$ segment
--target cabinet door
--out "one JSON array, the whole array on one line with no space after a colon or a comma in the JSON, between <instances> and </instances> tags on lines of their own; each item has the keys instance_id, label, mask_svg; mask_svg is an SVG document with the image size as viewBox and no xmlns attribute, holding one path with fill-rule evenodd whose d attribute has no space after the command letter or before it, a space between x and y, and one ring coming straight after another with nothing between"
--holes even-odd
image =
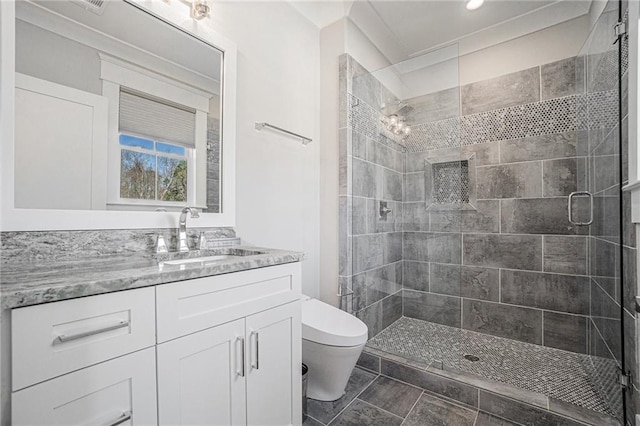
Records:
<instances>
[{"instance_id":1,"label":"cabinet door","mask_svg":"<svg viewBox=\"0 0 640 426\"><path fill-rule=\"evenodd\" d=\"M237 425L246 424L245 401L245 376L243 354L244 318L205 330L158 345L158 391L159 421L161 425Z\"/></svg>"},{"instance_id":2,"label":"cabinet door","mask_svg":"<svg viewBox=\"0 0 640 426\"><path fill-rule=\"evenodd\" d=\"M300 302L297 301L256 314L246 318L247 342L247 360L249 371L247 377L247 424L252 425L288 425L301 423L301 347Z\"/></svg>"},{"instance_id":3,"label":"cabinet door","mask_svg":"<svg viewBox=\"0 0 640 426\"><path fill-rule=\"evenodd\" d=\"M155 351L152 347L68 374L13 393L12 398L12 424L17 425L145 425L157 424Z\"/></svg>"}]
</instances>

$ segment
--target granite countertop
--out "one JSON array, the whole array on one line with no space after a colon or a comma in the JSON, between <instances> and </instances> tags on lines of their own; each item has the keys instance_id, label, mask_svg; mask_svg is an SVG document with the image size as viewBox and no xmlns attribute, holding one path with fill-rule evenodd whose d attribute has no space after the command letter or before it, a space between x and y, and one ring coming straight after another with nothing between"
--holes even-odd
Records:
<instances>
[{"instance_id":1,"label":"granite countertop","mask_svg":"<svg viewBox=\"0 0 640 426\"><path fill-rule=\"evenodd\" d=\"M0 271L0 295L2 308L14 308L69 299L204 277L300 261L305 256L298 252L246 246L236 246L229 248L183 254L173 253L159 257L141 254L135 254L124 256L109 256L85 259L30 263L14 263L2 264ZM237 249L260 252L258 254L237 256L208 263L193 263L181 265L170 265L164 262L174 257L178 258L224 254Z\"/></svg>"}]
</instances>

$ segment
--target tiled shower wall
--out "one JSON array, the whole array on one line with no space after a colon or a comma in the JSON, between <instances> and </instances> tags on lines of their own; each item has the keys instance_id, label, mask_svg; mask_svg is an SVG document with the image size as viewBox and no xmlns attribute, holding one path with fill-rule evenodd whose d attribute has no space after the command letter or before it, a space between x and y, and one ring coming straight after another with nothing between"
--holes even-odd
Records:
<instances>
[{"instance_id":1,"label":"tiled shower wall","mask_svg":"<svg viewBox=\"0 0 640 426\"><path fill-rule=\"evenodd\" d=\"M587 189L587 149L576 129L576 99L584 90L582 62L570 57L564 60L433 94L408 102L439 106L426 113L419 108L413 111L416 131L409 140L411 150L424 147L429 150L407 153L404 210L404 315L442 324L551 347L586 353L590 294L588 272L588 228L570 224L567 215L568 194ZM475 157L475 179L477 195L476 211L425 209L425 161L437 163L456 156L461 159ZM445 124L458 130L459 141L442 138L440 130ZM575 218L586 219L585 210L576 205Z\"/></svg>"}]
</instances>

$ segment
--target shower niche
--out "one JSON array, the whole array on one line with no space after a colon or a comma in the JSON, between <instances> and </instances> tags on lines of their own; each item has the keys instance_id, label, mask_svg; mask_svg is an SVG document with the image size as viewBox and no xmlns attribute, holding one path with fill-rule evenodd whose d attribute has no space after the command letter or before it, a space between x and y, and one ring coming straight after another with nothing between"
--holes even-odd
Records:
<instances>
[{"instance_id":1,"label":"shower niche","mask_svg":"<svg viewBox=\"0 0 640 426\"><path fill-rule=\"evenodd\" d=\"M425 160L425 200L427 210L460 210L464 211L477 210L476 189L476 183L475 154L468 157L460 156L434 157Z\"/></svg>"}]
</instances>

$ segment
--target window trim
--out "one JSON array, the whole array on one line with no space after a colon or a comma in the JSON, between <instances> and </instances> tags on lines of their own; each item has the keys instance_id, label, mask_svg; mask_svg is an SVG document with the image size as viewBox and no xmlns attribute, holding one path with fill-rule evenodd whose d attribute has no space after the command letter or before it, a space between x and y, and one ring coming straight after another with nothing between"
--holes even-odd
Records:
<instances>
[{"instance_id":1,"label":"window trim","mask_svg":"<svg viewBox=\"0 0 640 426\"><path fill-rule=\"evenodd\" d=\"M214 94L189 87L180 82L158 74L146 69L103 53L100 53L103 96L109 100L107 196L106 206L109 211L113 206L129 205L138 207L146 203L120 197L120 175L119 112L120 90L124 87L191 108L195 110L195 149L190 150L192 158L188 165L187 184L188 192L187 201L180 204L203 209L207 209L207 178L207 115L209 111L209 97ZM168 203L155 200L155 204Z\"/></svg>"}]
</instances>

